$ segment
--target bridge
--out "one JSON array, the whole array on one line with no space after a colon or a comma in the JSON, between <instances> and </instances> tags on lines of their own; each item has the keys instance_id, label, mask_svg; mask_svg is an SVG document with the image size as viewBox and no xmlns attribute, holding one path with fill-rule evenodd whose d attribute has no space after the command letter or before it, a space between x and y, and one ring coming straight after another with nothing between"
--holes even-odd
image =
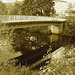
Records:
<instances>
[{"instance_id":1,"label":"bridge","mask_svg":"<svg viewBox=\"0 0 75 75\"><path fill-rule=\"evenodd\" d=\"M62 34L64 31L66 23L66 19L61 19L52 17L48 17L34 16L15 16L11 15L13 16L0 16L0 17L2 21L1 20L2 24L4 24L8 27L5 29L14 29L23 28L37 26L48 26L48 27L51 31L53 34Z\"/></svg>"},{"instance_id":2,"label":"bridge","mask_svg":"<svg viewBox=\"0 0 75 75\"><path fill-rule=\"evenodd\" d=\"M33 16L14 16L16 17L12 16L4 16L6 17L2 17L1 20L2 24L4 24L8 27L5 29L16 29L21 28L32 27L37 26L35 27L40 26L50 26L48 28L50 29L53 34L62 34L64 31L66 24L66 19L62 19L47 17ZM16 65L19 65L19 63L26 65L25 64L28 66L29 65L33 65L29 67L34 67L38 65L39 64L41 64L39 62L35 63L37 61L40 59L41 59L41 63L42 62L46 60L42 60L43 54L45 54L49 48L49 46L45 45L45 46L38 49L30 52L27 54L25 54L21 56L14 58L12 59L18 59L18 62L16 62ZM57 54L56 53L55 51L55 53L50 55L49 53L49 56ZM56 37L55 35L54 38L59 38L57 37L59 36ZM52 57L47 58L49 59ZM56 41L54 39L52 40ZM52 39L52 36L51 37ZM36 64L33 64L34 63Z\"/></svg>"}]
</instances>

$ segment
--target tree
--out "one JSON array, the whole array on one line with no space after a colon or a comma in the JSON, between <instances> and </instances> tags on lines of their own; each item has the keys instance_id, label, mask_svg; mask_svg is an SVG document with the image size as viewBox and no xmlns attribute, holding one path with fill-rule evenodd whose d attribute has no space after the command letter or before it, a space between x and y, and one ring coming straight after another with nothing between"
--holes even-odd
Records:
<instances>
[{"instance_id":1,"label":"tree","mask_svg":"<svg viewBox=\"0 0 75 75\"><path fill-rule=\"evenodd\" d=\"M33 15L46 16L52 16L50 15L54 14L54 6L53 8L54 4L53 0L25 0L23 1L22 14L27 15Z\"/></svg>"},{"instance_id":2,"label":"tree","mask_svg":"<svg viewBox=\"0 0 75 75\"><path fill-rule=\"evenodd\" d=\"M11 14L17 15L21 15L21 13L22 3L20 2L15 2L13 8L13 13Z\"/></svg>"},{"instance_id":3,"label":"tree","mask_svg":"<svg viewBox=\"0 0 75 75\"><path fill-rule=\"evenodd\" d=\"M0 15L3 15L7 13L6 9L6 5L4 3L3 4L1 0L0 3Z\"/></svg>"},{"instance_id":4,"label":"tree","mask_svg":"<svg viewBox=\"0 0 75 75\"><path fill-rule=\"evenodd\" d=\"M16 2L14 3L8 3L7 2L6 7L8 11L7 14L10 15L21 15L21 9L22 3L20 2Z\"/></svg>"},{"instance_id":5,"label":"tree","mask_svg":"<svg viewBox=\"0 0 75 75\"><path fill-rule=\"evenodd\" d=\"M72 35L75 35L75 9L74 11L75 6L75 5L73 6L71 6L71 11L70 9L67 13L70 15L66 16L67 24L66 28L67 27L65 30L65 33Z\"/></svg>"}]
</instances>

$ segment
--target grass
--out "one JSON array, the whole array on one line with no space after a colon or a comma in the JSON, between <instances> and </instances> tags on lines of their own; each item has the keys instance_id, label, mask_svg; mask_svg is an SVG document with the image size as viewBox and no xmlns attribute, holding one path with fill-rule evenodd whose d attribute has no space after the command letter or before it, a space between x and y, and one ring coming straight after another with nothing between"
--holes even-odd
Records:
<instances>
[{"instance_id":1,"label":"grass","mask_svg":"<svg viewBox=\"0 0 75 75\"><path fill-rule=\"evenodd\" d=\"M66 46L66 48L64 52L63 58L56 60L51 60L51 64L50 62L46 67L46 69L42 70L41 75L74 75L75 73L75 46L73 45L69 45L71 46Z\"/></svg>"}]
</instances>

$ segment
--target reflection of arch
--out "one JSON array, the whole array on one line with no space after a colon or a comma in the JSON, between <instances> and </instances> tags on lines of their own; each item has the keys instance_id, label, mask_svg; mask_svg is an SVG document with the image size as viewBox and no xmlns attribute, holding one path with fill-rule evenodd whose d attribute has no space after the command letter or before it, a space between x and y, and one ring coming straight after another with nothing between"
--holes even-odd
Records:
<instances>
[{"instance_id":1,"label":"reflection of arch","mask_svg":"<svg viewBox=\"0 0 75 75\"><path fill-rule=\"evenodd\" d=\"M51 44L53 42L57 42L58 40L58 35L57 35L51 34L53 35L50 35Z\"/></svg>"}]
</instances>

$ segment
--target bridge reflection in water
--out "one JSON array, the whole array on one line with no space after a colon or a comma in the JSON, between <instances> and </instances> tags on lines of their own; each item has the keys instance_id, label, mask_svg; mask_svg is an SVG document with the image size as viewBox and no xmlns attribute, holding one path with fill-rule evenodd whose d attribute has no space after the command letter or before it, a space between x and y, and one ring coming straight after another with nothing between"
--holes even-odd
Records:
<instances>
[{"instance_id":1,"label":"bridge reflection in water","mask_svg":"<svg viewBox=\"0 0 75 75\"><path fill-rule=\"evenodd\" d=\"M52 34L48 37L50 38L50 42L53 43L58 43L58 45L63 46L73 44L75 40L74 41L75 37L75 36L68 35L64 35L58 34L60 35L54 34Z\"/></svg>"}]
</instances>

